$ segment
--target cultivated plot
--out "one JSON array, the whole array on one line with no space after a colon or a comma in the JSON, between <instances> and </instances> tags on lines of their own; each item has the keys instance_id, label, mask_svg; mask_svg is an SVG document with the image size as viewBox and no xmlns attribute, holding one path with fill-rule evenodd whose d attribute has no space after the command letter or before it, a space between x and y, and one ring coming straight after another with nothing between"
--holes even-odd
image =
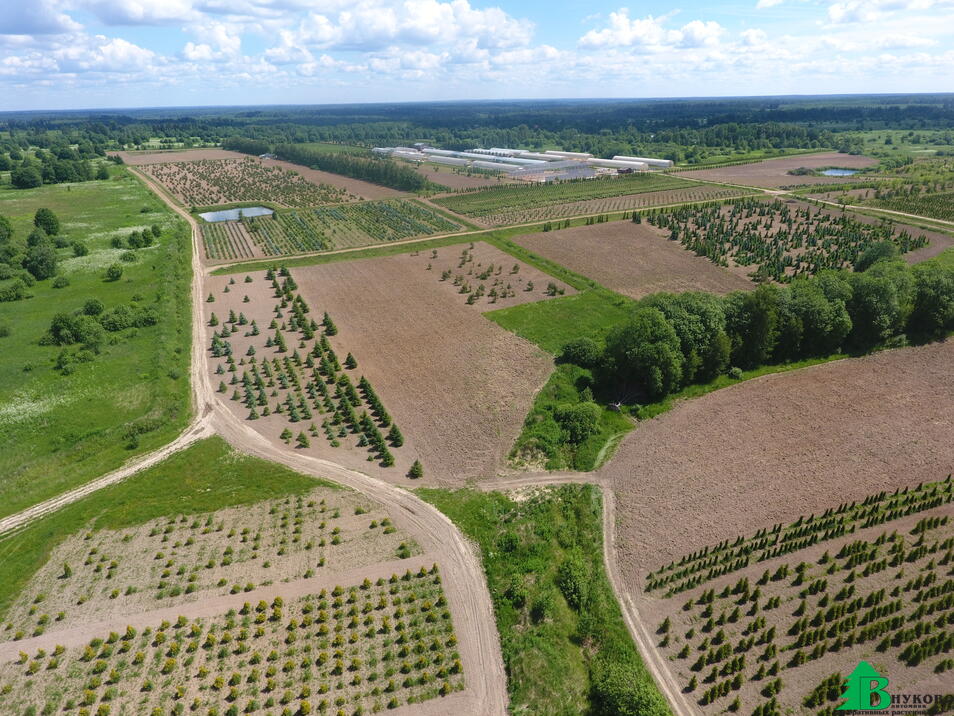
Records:
<instances>
[{"instance_id":1,"label":"cultivated plot","mask_svg":"<svg viewBox=\"0 0 954 716\"><path fill-rule=\"evenodd\" d=\"M600 472L614 483L619 502L619 551L627 582L641 585L646 570L725 539L857 500L876 492L933 481L948 475L954 462L954 446L949 439L954 423L949 407L954 399L954 385L948 369L954 356L954 344L949 342L895 350L745 382L679 405L666 414L641 425L625 439L612 461Z\"/></svg>"},{"instance_id":2,"label":"cultivated plot","mask_svg":"<svg viewBox=\"0 0 954 716\"><path fill-rule=\"evenodd\" d=\"M462 231L463 227L436 211L413 201L402 199L393 199L296 210L280 210L271 216L245 217L241 220L201 225L206 257L213 261L276 256L362 246L425 236Z\"/></svg>"},{"instance_id":3,"label":"cultivated plot","mask_svg":"<svg viewBox=\"0 0 954 716\"><path fill-rule=\"evenodd\" d=\"M5 707L14 712L83 709L101 714L116 712L162 714L171 712L252 713L279 709L294 713L363 713L416 704L464 689L464 676L453 625L436 563L355 584L333 585L295 599L250 600L212 617L190 618L184 615L139 629L119 624L80 645L39 647L0 667L0 681Z\"/></svg>"},{"instance_id":4,"label":"cultivated plot","mask_svg":"<svg viewBox=\"0 0 954 716\"><path fill-rule=\"evenodd\" d=\"M923 230L886 221L815 207L792 200L770 200L760 197L701 207L677 207L648 213L645 221L667 232L669 238L680 243L698 255L707 257L717 264L778 281L788 281L798 276L811 275L825 269L851 268L862 253L874 244L891 241L902 255L922 251L920 259L940 252L952 242L950 237L935 232L930 238Z\"/></svg>"},{"instance_id":5,"label":"cultivated plot","mask_svg":"<svg viewBox=\"0 0 954 716\"><path fill-rule=\"evenodd\" d=\"M686 188L647 192L606 198L530 207L516 210L507 210L481 217L475 220L489 226L502 226L563 219L587 215L629 211L673 204L724 200L744 195L747 190L708 184L696 184Z\"/></svg>"},{"instance_id":6,"label":"cultivated plot","mask_svg":"<svg viewBox=\"0 0 954 716\"><path fill-rule=\"evenodd\" d=\"M801 169L814 170L828 168L862 169L877 165L877 160L868 157L830 152L816 154L800 155L766 160L754 163L737 165L714 169L702 169L677 173L676 175L691 179L721 182L766 188L776 188L814 184L834 184L856 182L857 178L850 176L832 176L794 175L789 172Z\"/></svg>"},{"instance_id":7,"label":"cultivated plot","mask_svg":"<svg viewBox=\"0 0 954 716\"><path fill-rule=\"evenodd\" d=\"M302 207L340 203L355 200L354 196L333 185L315 183L301 176L298 172L278 166L266 167L258 158L244 157L240 159L209 159L196 161L161 163L143 166L139 169L161 184L185 206L210 206L240 202L270 202L281 206Z\"/></svg>"},{"instance_id":8,"label":"cultivated plot","mask_svg":"<svg viewBox=\"0 0 954 716\"><path fill-rule=\"evenodd\" d=\"M488 245L478 244L472 249L465 245L404 255L299 268L292 271L300 292L318 319L327 310L337 329L327 340L343 365L348 352L357 361L354 369L343 368L355 386L364 375L403 434L403 446L393 450L394 467L384 466L379 458L368 462L368 447L356 445L360 437L346 428L347 440L334 447L325 433L309 440L311 446L299 449L393 480L402 480L416 458L423 464L425 477L441 482L458 482L461 478L491 476L502 464L532 401L533 392L543 384L553 364L547 354L481 316L482 311L574 292L568 286ZM229 277L212 277L216 301L206 306L221 317L231 309L256 319L266 335L276 301L270 286L256 273L250 285L239 275L226 304L223 292ZM253 424L278 443L282 428L272 406L272 415ZM250 411L238 401L227 401L233 388L227 387L226 401L244 420ZM318 414L306 395L305 399L317 425L334 413ZM247 350L241 333L236 336L234 355L242 356ZM256 355L271 360L274 347ZM289 354L298 346L297 337L287 345ZM454 284L458 273L469 287ZM308 428L310 421L304 421L294 432ZM251 296L248 305L242 302L245 292Z\"/></svg>"},{"instance_id":9,"label":"cultivated plot","mask_svg":"<svg viewBox=\"0 0 954 716\"><path fill-rule=\"evenodd\" d=\"M515 242L535 253L588 277L617 292L637 299L659 291L676 292L698 290L721 294L753 287L751 281L690 252L675 242L667 240L666 233L646 223L637 224L629 221L620 221L531 234L513 238Z\"/></svg>"},{"instance_id":10,"label":"cultivated plot","mask_svg":"<svg viewBox=\"0 0 954 716\"><path fill-rule=\"evenodd\" d=\"M704 713L767 711L830 714L843 697L847 678L864 659L889 679L891 695L944 694L954 662L947 658L954 643L954 599L949 578L954 549L954 523L951 519L954 482L949 478L907 489L873 494L862 501L838 504L830 509L716 544L652 571L642 611L657 633L655 637L680 685Z\"/></svg>"},{"instance_id":11,"label":"cultivated plot","mask_svg":"<svg viewBox=\"0 0 954 716\"><path fill-rule=\"evenodd\" d=\"M393 526L385 510L351 491L323 488L301 496L203 514L156 519L136 527L119 530L82 531L57 546L44 567L36 573L4 615L3 639L22 639L75 626L252 591L273 583L323 577L421 552L411 539Z\"/></svg>"}]
</instances>

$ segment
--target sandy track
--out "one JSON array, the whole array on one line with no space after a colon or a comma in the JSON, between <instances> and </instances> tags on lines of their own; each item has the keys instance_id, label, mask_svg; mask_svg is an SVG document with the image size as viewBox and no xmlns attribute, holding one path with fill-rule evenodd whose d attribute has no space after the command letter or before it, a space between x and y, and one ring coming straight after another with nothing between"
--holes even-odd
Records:
<instances>
[{"instance_id":1,"label":"sandy track","mask_svg":"<svg viewBox=\"0 0 954 716\"><path fill-rule=\"evenodd\" d=\"M176 442L141 459L157 461L197 439L199 434L191 435L198 428L204 434L218 434L237 449L260 458L277 462L302 473L335 481L376 500L389 510L395 523L413 536L426 553L439 554L445 593L455 626L467 685L465 691L426 708L416 705L412 713L445 713L452 703L454 714L506 714L508 700L505 675L491 602L478 551L440 511L407 491L331 462L289 452L272 444L229 412L213 410L214 394L208 378L205 323L202 319L206 276L201 263L201 238L196 222L149 178L134 172L175 211L189 222L193 236L193 337L191 374L196 421ZM112 473L105 484L93 483L5 519L10 526L2 534L106 486L121 480L146 466L138 463L132 467Z\"/></svg>"}]
</instances>

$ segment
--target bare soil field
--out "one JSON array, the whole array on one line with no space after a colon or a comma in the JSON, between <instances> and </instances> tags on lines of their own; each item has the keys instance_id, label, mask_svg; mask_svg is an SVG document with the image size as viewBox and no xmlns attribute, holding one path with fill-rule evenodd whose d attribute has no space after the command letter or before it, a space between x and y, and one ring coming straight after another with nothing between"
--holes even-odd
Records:
<instances>
[{"instance_id":1,"label":"bare soil field","mask_svg":"<svg viewBox=\"0 0 954 716\"><path fill-rule=\"evenodd\" d=\"M668 240L665 232L646 223L634 224L628 220L532 234L513 238L515 242L540 255L597 281L608 288L636 299L657 292L705 291L720 294L754 287L753 283L744 276L714 264L704 257L696 256L676 242Z\"/></svg>"},{"instance_id":2,"label":"bare soil field","mask_svg":"<svg viewBox=\"0 0 954 716\"><path fill-rule=\"evenodd\" d=\"M304 166L281 160L269 159L260 160L265 167L276 166L298 173L314 183L331 185L358 197L365 199L384 199L408 196L407 192L403 192L390 188L340 175L309 168Z\"/></svg>"},{"instance_id":3,"label":"bare soil field","mask_svg":"<svg viewBox=\"0 0 954 716\"><path fill-rule=\"evenodd\" d=\"M816 184L833 184L857 182L858 178L851 176L838 177L805 175L801 176L788 174L789 171L800 168L818 169L832 167L851 169L861 169L877 165L877 160L868 157L829 152L816 154L800 155L714 169L703 169L676 173L676 175L689 179L714 181L765 188L776 188Z\"/></svg>"},{"instance_id":4,"label":"bare soil field","mask_svg":"<svg viewBox=\"0 0 954 716\"><path fill-rule=\"evenodd\" d=\"M712 201L736 197L746 194L745 190L701 184L681 189L675 189L588 200L502 212L481 217L471 217L471 220L485 226L501 226L567 218L584 215L624 211L689 202L704 201Z\"/></svg>"},{"instance_id":5,"label":"bare soil field","mask_svg":"<svg viewBox=\"0 0 954 716\"><path fill-rule=\"evenodd\" d=\"M950 370L954 356L954 341L914 348L900 349L748 381L687 402L640 426L624 440L616 455L599 473L613 484L619 502L618 545L623 576L635 591L646 571L715 542L813 513L878 492L945 478L954 468L954 413L954 382Z\"/></svg>"},{"instance_id":6,"label":"bare soil field","mask_svg":"<svg viewBox=\"0 0 954 716\"><path fill-rule=\"evenodd\" d=\"M3 635L7 638L20 633L32 636L69 627L252 590L263 585L329 575L397 558L399 551L408 556L420 551L406 534L396 529L384 509L351 491L322 488L302 498L278 500L186 518L162 518L134 528L77 534L57 546L46 565L37 572L6 614Z\"/></svg>"},{"instance_id":7,"label":"bare soil field","mask_svg":"<svg viewBox=\"0 0 954 716\"><path fill-rule=\"evenodd\" d=\"M249 156L241 153L222 149L207 148L206 149L175 150L151 152L116 152L123 160L125 164L133 166L179 162L187 162L203 160L240 159Z\"/></svg>"},{"instance_id":8,"label":"bare soil field","mask_svg":"<svg viewBox=\"0 0 954 716\"><path fill-rule=\"evenodd\" d=\"M463 478L491 476L506 464L505 458L529 409L535 391L543 385L552 367L552 358L528 342L504 330L480 314L484 311L547 298L550 283L557 294L574 290L486 244L476 244L472 250L465 244L426 252L293 269L292 274L317 321L326 310L336 324L337 333L326 338L342 362L349 351L357 361L357 368L345 370L354 385L365 375L403 436L403 445L392 450L395 466L386 468L376 460L368 461L368 448L354 444L354 435L340 437L336 448L321 434L306 448L285 447L278 436L287 424L286 415L273 414L248 423L280 447L326 458L391 481L408 482L405 475L414 459L421 459L425 483L459 484ZM241 274L228 296L222 296L229 277L210 277L216 302L206 304L206 317L240 311L263 328L257 341L274 332L268 329L276 299L261 274L254 274L253 283L245 284ZM243 356L253 339L236 334L231 338L234 356ZM229 388L222 401L243 421L250 411L239 402L228 400ZM291 426L295 433L330 416L315 411L313 418ZM289 333L288 355L295 349L306 355ZM258 357L271 356L273 349L259 349ZM471 299L484 283L484 293ZM213 374L213 385L223 377Z\"/></svg>"}]
</instances>

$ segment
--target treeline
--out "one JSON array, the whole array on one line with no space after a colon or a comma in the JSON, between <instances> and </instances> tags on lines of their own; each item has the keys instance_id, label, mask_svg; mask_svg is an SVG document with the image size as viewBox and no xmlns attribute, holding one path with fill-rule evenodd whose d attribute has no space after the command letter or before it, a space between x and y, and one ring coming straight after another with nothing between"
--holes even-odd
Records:
<instances>
[{"instance_id":1,"label":"treeline","mask_svg":"<svg viewBox=\"0 0 954 716\"><path fill-rule=\"evenodd\" d=\"M94 179L108 179L108 171L104 165L94 171L89 160L101 156L97 147L86 144L83 149L60 145L48 150L35 149L31 152L25 152L18 145L8 143L0 148L0 171L11 171L10 181L12 186L19 189L34 188L46 184L88 181Z\"/></svg>"},{"instance_id":2,"label":"treeline","mask_svg":"<svg viewBox=\"0 0 954 716\"><path fill-rule=\"evenodd\" d=\"M315 169L338 174L404 191L417 191L425 189L428 185L427 179L409 167L386 159L369 158L345 154L320 152L301 145L281 144L274 147L274 153L282 159Z\"/></svg>"},{"instance_id":3,"label":"treeline","mask_svg":"<svg viewBox=\"0 0 954 716\"><path fill-rule=\"evenodd\" d=\"M911 267L897 259L897 248L887 242L869 248L856 265L857 272L824 271L811 278L801 278L785 286L763 285L754 290L719 297L704 293L656 294L639 301L629 320L609 331L603 346L583 337L565 345L561 360L594 370L605 392L613 393L625 402L656 401L692 383L705 383L728 371L739 378L743 369L830 355L845 350L860 354L877 348L940 339L954 329L954 270L931 261Z\"/></svg>"},{"instance_id":4,"label":"treeline","mask_svg":"<svg viewBox=\"0 0 954 716\"><path fill-rule=\"evenodd\" d=\"M230 137L222 141L222 148L247 154L258 156L271 152L271 147L267 142L243 137Z\"/></svg>"}]
</instances>

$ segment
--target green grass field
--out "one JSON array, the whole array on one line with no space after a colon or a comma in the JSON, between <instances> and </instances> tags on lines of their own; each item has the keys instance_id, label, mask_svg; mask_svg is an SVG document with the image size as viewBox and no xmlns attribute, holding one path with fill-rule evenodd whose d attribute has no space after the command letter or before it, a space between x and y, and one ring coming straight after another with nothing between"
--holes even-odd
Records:
<instances>
[{"instance_id":1,"label":"green grass field","mask_svg":"<svg viewBox=\"0 0 954 716\"><path fill-rule=\"evenodd\" d=\"M483 314L506 329L535 343L548 352L557 354L566 342L579 337L602 339L608 330L626 318L635 302L605 289L590 289L574 295L520 305Z\"/></svg>"},{"instance_id":2,"label":"green grass field","mask_svg":"<svg viewBox=\"0 0 954 716\"><path fill-rule=\"evenodd\" d=\"M512 714L560 716L635 714L642 716L662 716L670 712L646 670L627 631L602 563L602 501L598 488L584 484L542 489L537 495L518 502L501 493L484 493L472 490L419 489L417 493L449 516L467 536L479 545L493 603L508 681Z\"/></svg>"},{"instance_id":3,"label":"green grass field","mask_svg":"<svg viewBox=\"0 0 954 716\"><path fill-rule=\"evenodd\" d=\"M322 481L293 472L280 465L237 453L220 438L209 438L173 455L164 461L119 483L96 492L89 496L31 524L22 530L0 539L0 618L29 579L46 561L52 550L64 539L82 529L118 529L139 525L161 516L198 514L232 506L250 504L282 496L303 494L318 486L336 487L333 483Z\"/></svg>"},{"instance_id":4,"label":"green grass field","mask_svg":"<svg viewBox=\"0 0 954 716\"><path fill-rule=\"evenodd\" d=\"M663 174L632 174L632 175L547 184L503 185L436 199L434 203L461 214L478 217L502 212L585 200L691 187L696 183Z\"/></svg>"},{"instance_id":5,"label":"green grass field","mask_svg":"<svg viewBox=\"0 0 954 716\"><path fill-rule=\"evenodd\" d=\"M54 289L48 279L30 288L31 298L0 304L0 323L10 334L0 338L0 515L10 514L114 469L131 456L166 444L189 420L188 366L191 334L189 288L191 278L190 237L187 225L173 216L155 196L123 169L115 169L113 180L49 186L23 191L0 189L0 213L10 218L19 237L32 228L32 217L37 208L48 207L60 217L63 235L88 245L89 255L72 259L72 249L60 249L60 273L70 281L69 287ZM100 298L107 310L121 304L154 305L160 317L158 325L109 333L100 355L90 362L75 364L74 373L65 376L53 366L61 347L39 345L55 313L78 310L91 297ZM153 247L138 250L135 263L122 262L124 273L120 281L105 282L104 269L118 260L122 250L111 248L110 238L155 225L163 227L162 236Z\"/></svg>"}]
</instances>

